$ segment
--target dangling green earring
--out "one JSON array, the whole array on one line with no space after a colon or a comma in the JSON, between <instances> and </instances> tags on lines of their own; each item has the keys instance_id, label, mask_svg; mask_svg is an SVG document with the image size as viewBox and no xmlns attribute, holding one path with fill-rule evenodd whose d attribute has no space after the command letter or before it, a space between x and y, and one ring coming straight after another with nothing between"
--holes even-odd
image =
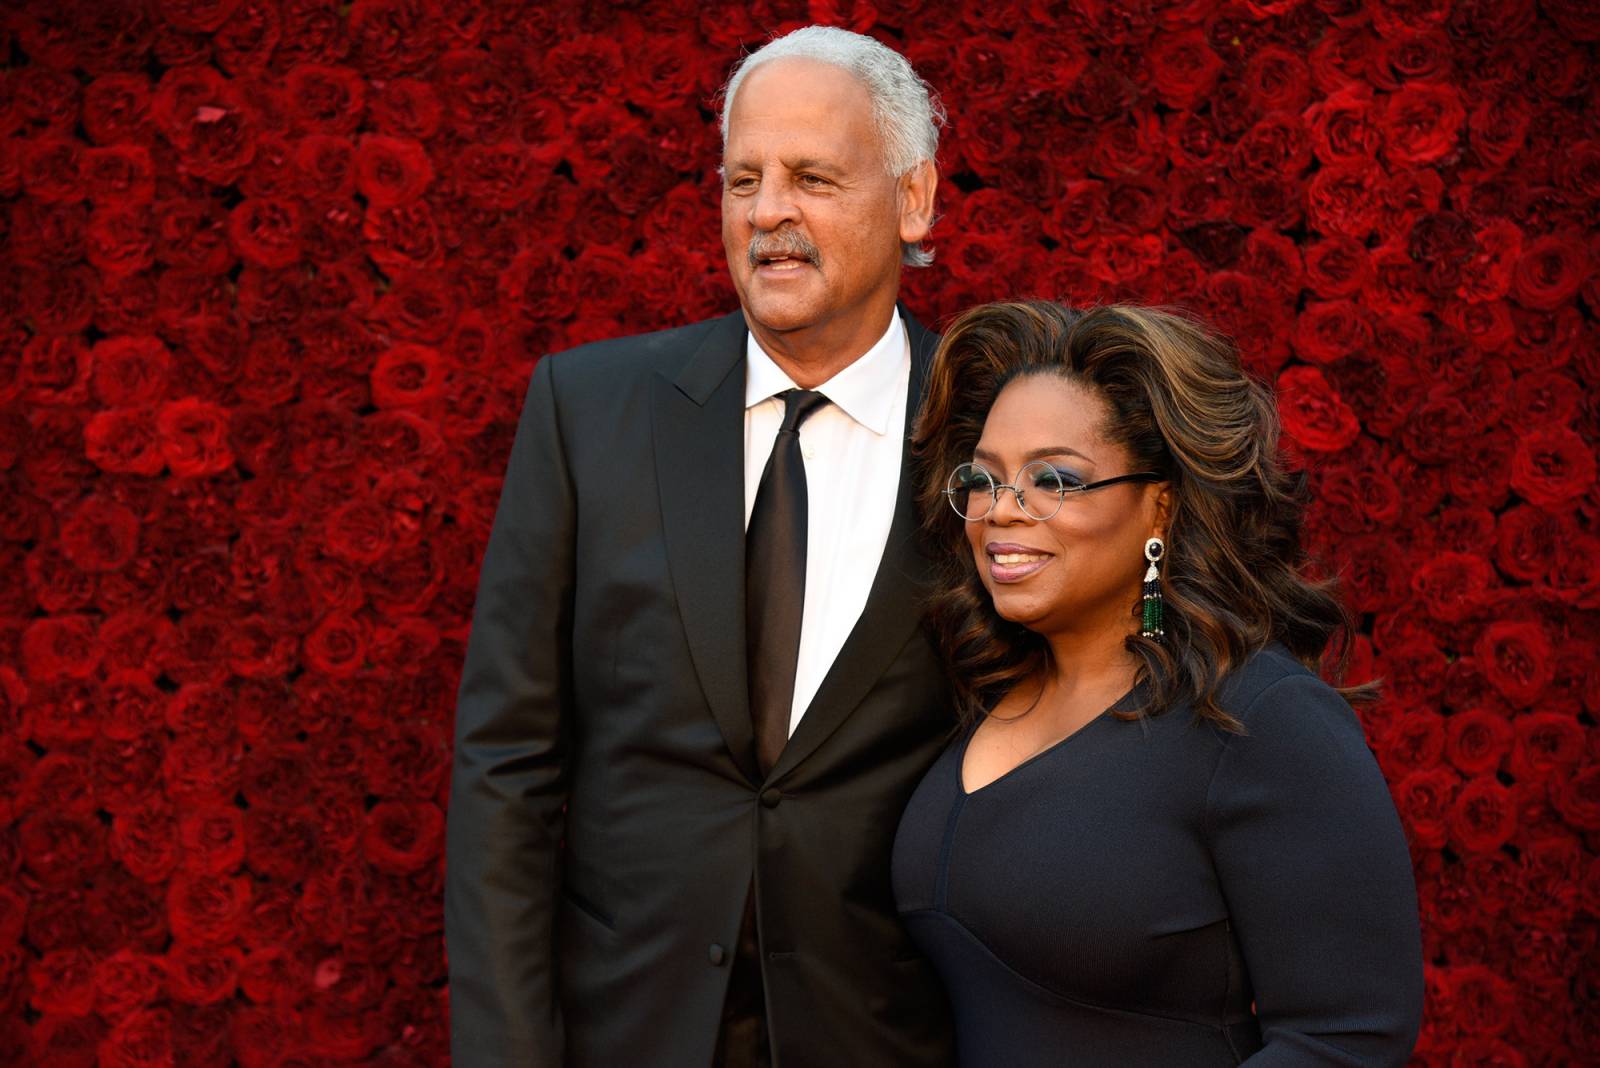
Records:
<instances>
[{"instance_id":1,"label":"dangling green earring","mask_svg":"<svg viewBox=\"0 0 1600 1068\"><path fill-rule=\"evenodd\" d=\"M1164 554L1164 541L1158 537L1152 537L1145 543L1144 554L1149 564L1144 577L1142 599L1142 620L1141 637L1158 640L1164 639L1163 620L1163 602L1161 594L1158 564Z\"/></svg>"}]
</instances>

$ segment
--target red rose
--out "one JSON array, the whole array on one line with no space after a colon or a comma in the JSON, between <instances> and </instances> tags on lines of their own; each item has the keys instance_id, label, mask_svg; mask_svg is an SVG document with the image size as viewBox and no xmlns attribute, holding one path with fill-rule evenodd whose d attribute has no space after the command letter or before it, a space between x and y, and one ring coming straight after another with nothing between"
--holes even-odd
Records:
<instances>
[{"instance_id":1,"label":"red rose","mask_svg":"<svg viewBox=\"0 0 1600 1068\"><path fill-rule=\"evenodd\" d=\"M1579 237L1569 234L1551 234L1535 238L1526 244L1522 257L1517 260L1512 282L1512 295L1522 306L1540 310L1552 310L1567 302L1578 292L1589 272L1589 257L1587 248Z\"/></svg>"},{"instance_id":2,"label":"red rose","mask_svg":"<svg viewBox=\"0 0 1600 1068\"><path fill-rule=\"evenodd\" d=\"M174 1000L189 1005L213 1005L232 998L238 986L244 955L236 946L199 945L180 942L174 945L164 960L167 988Z\"/></svg>"},{"instance_id":3,"label":"red rose","mask_svg":"<svg viewBox=\"0 0 1600 1068\"><path fill-rule=\"evenodd\" d=\"M1376 225L1381 191L1373 167L1369 163L1329 164L1313 174L1307 190L1307 210L1310 223L1324 233L1344 235L1359 240L1365 239Z\"/></svg>"},{"instance_id":4,"label":"red rose","mask_svg":"<svg viewBox=\"0 0 1600 1068\"><path fill-rule=\"evenodd\" d=\"M1521 715L1513 723L1516 740L1510 763L1510 772L1521 782L1541 782L1557 776L1564 777L1583 759L1586 740L1584 728L1572 717L1561 713L1540 712Z\"/></svg>"},{"instance_id":5,"label":"red rose","mask_svg":"<svg viewBox=\"0 0 1600 1068\"><path fill-rule=\"evenodd\" d=\"M1416 771L1407 776L1394 787L1396 805L1409 838L1415 848L1434 850L1442 848L1450 837L1450 813L1461 780L1453 769L1440 766Z\"/></svg>"},{"instance_id":6,"label":"red rose","mask_svg":"<svg viewBox=\"0 0 1600 1068\"><path fill-rule=\"evenodd\" d=\"M234 258L227 237L227 218L215 203L188 199L162 199L155 204L157 261L194 274L181 273L164 275L160 281L164 288L158 301L162 313L171 315L174 306L181 307L184 316L202 311L195 296L190 296L195 303L186 303L179 286L187 286L192 292L218 284L214 279L233 264Z\"/></svg>"},{"instance_id":7,"label":"red rose","mask_svg":"<svg viewBox=\"0 0 1600 1068\"><path fill-rule=\"evenodd\" d=\"M1516 994L1511 985L1486 967L1474 964L1450 969L1450 978L1456 1014L1452 1018L1458 1020L1465 1031L1476 1036L1493 1036L1503 1033L1518 1013Z\"/></svg>"},{"instance_id":8,"label":"red rose","mask_svg":"<svg viewBox=\"0 0 1600 1068\"><path fill-rule=\"evenodd\" d=\"M526 78L518 63L504 61L499 53L486 53L482 50L459 48L446 53L435 68L433 81L444 106L444 124L468 142L498 141L510 132L523 93L520 83Z\"/></svg>"},{"instance_id":9,"label":"red rose","mask_svg":"<svg viewBox=\"0 0 1600 1068\"><path fill-rule=\"evenodd\" d=\"M1330 166L1349 165L1371 167L1382 140L1373 123L1374 98L1370 86L1363 84L1351 84L1338 89L1306 110L1306 118L1310 128L1312 150L1321 162Z\"/></svg>"},{"instance_id":10,"label":"red rose","mask_svg":"<svg viewBox=\"0 0 1600 1068\"><path fill-rule=\"evenodd\" d=\"M247 262L270 268L285 267L295 264L302 258L301 238L301 212L297 202L287 198L249 198L238 204L229 215L228 232L231 244L240 257Z\"/></svg>"},{"instance_id":11,"label":"red rose","mask_svg":"<svg viewBox=\"0 0 1600 1068\"><path fill-rule=\"evenodd\" d=\"M141 144L149 139L151 92L148 78L140 73L111 73L100 76L86 86L83 93L81 122L88 136L98 145Z\"/></svg>"},{"instance_id":12,"label":"red rose","mask_svg":"<svg viewBox=\"0 0 1600 1068\"><path fill-rule=\"evenodd\" d=\"M1320 451L1335 451L1349 447L1359 435L1360 427L1355 414L1327 381L1320 370L1312 367L1291 367L1279 376L1277 384L1280 411L1285 431L1303 447Z\"/></svg>"},{"instance_id":13,"label":"red rose","mask_svg":"<svg viewBox=\"0 0 1600 1068\"><path fill-rule=\"evenodd\" d=\"M169 806L163 801L150 800L143 804L118 811L113 819L110 843L111 855L135 878L151 884L163 883L176 868L178 860L175 819Z\"/></svg>"},{"instance_id":14,"label":"red rose","mask_svg":"<svg viewBox=\"0 0 1600 1068\"><path fill-rule=\"evenodd\" d=\"M348 200L356 191L355 148L353 141L348 136L329 134L310 134L298 141L294 153L299 192L309 200Z\"/></svg>"},{"instance_id":15,"label":"red rose","mask_svg":"<svg viewBox=\"0 0 1600 1068\"><path fill-rule=\"evenodd\" d=\"M456 320L458 299L453 287L436 276L418 272L404 272L396 277L373 311L373 318L383 323L391 336L433 344L443 341L449 334Z\"/></svg>"},{"instance_id":16,"label":"red rose","mask_svg":"<svg viewBox=\"0 0 1600 1068\"><path fill-rule=\"evenodd\" d=\"M1584 495L1595 482L1597 465L1594 449L1580 435L1565 427L1534 429L1519 439L1510 474L1511 486L1528 501L1536 505L1553 508Z\"/></svg>"},{"instance_id":17,"label":"red rose","mask_svg":"<svg viewBox=\"0 0 1600 1068\"><path fill-rule=\"evenodd\" d=\"M98 1016L71 1016L45 1015L33 1022L30 1034L29 1048L33 1058L32 1063L49 1065L53 1068L97 1068L98 1060L97 1049L108 1028Z\"/></svg>"},{"instance_id":18,"label":"red rose","mask_svg":"<svg viewBox=\"0 0 1600 1068\"><path fill-rule=\"evenodd\" d=\"M308 755L305 745L298 743L286 743L279 745L258 746L250 750L246 758L241 789L252 807L287 808L303 803L308 794Z\"/></svg>"},{"instance_id":19,"label":"red rose","mask_svg":"<svg viewBox=\"0 0 1600 1068\"><path fill-rule=\"evenodd\" d=\"M1297 353L1305 360L1321 364L1331 363L1347 356L1365 354L1373 344L1372 319L1361 306L1349 301L1338 300L1307 304L1295 323L1292 342Z\"/></svg>"},{"instance_id":20,"label":"red rose","mask_svg":"<svg viewBox=\"0 0 1600 1068\"><path fill-rule=\"evenodd\" d=\"M157 337L115 336L96 342L90 353L91 367L91 384L95 395L101 403L109 407L143 406L155 403L163 395L172 364L171 353Z\"/></svg>"},{"instance_id":21,"label":"red rose","mask_svg":"<svg viewBox=\"0 0 1600 1068\"><path fill-rule=\"evenodd\" d=\"M79 568L88 571L115 571L127 565L138 550L140 521L138 516L124 505L103 497L91 496L83 501L62 526L60 538L65 555Z\"/></svg>"},{"instance_id":22,"label":"red rose","mask_svg":"<svg viewBox=\"0 0 1600 1068\"><path fill-rule=\"evenodd\" d=\"M1592 764L1567 774L1558 776L1551 781L1550 790L1551 802L1571 827L1581 832L1590 833L1600 830L1600 767ZM1589 911L1594 912L1593 904L1600 901L1600 894L1595 894L1595 901L1589 903ZM1587 879L1592 879L1596 873L1592 867ZM1593 885L1589 883L1590 892L1594 893Z\"/></svg>"},{"instance_id":23,"label":"red rose","mask_svg":"<svg viewBox=\"0 0 1600 1068\"><path fill-rule=\"evenodd\" d=\"M245 845L244 832L244 813L232 804L201 806L187 809L180 815L178 825L178 841L182 850L181 863L186 871L201 874L219 874L235 870L243 861Z\"/></svg>"},{"instance_id":24,"label":"red rose","mask_svg":"<svg viewBox=\"0 0 1600 1068\"><path fill-rule=\"evenodd\" d=\"M128 948L122 948L112 955L96 963L94 971L97 1010L104 1018L115 1019L155 1002L161 997L164 974L160 958Z\"/></svg>"},{"instance_id":25,"label":"red rose","mask_svg":"<svg viewBox=\"0 0 1600 1068\"><path fill-rule=\"evenodd\" d=\"M322 856L317 823L305 808L258 807L250 809L246 816L246 864L252 872L287 883L297 882L318 864Z\"/></svg>"},{"instance_id":26,"label":"red rose","mask_svg":"<svg viewBox=\"0 0 1600 1068\"><path fill-rule=\"evenodd\" d=\"M374 91L369 100L368 114L371 124L383 134L408 139L428 139L437 132L442 122L443 106L432 84L426 80L411 78L397 78L372 87ZM363 136L363 145L368 138ZM419 144L416 151L422 152Z\"/></svg>"},{"instance_id":27,"label":"red rose","mask_svg":"<svg viewBox=\"0 0 1600 1068\"><path fill-rule=\"evenodd\" d=\"M1386 778L1397 782L1416 771L1440 765L1446 743L1444 718L1431 710L1419 708L1409 708L1392 719L1384 730L1382 743L1376 753Z\"/></svg>"},{"instance_id":28,"label":"red rose","mask_svg":"<svg viewBox=\"0 0 1600 1068\"><path fill-rule=\"evenodd\" d=\"M179 167L187 173L224 186L235 182L250 163L255 152L256 122L239 89L209 66L171 66L161 77L151 104L152 121L179 154Z\"/></svg>"},{"instance_id":29,"label":"red rose","mask_svg":"<svg viewBox=\"0 0 1600 1068\"><path fill-rule=\"evenodd\" d=\"M1509 722L1502 716L1486 709L1479 708L1453 714L1447 721L1446 755L1451 764L1467 776L1493 775L1504 759L1513 738L1513 732Z\"/></svg>"},{"instance_id":30,"label":"red rose","mask_svg":"<svg viewBox=\"0 0 1600 1068\"><path fill-rule=\"evenodd\" d=\"M98 1064L103 1068L152 1068L173 1063L171 1011L164 1006L135 1010L117 1021L98 1048Z\"/></svg>"},{"instance_id":31,"label":"red rose","mask_svg":"<svg viewBox=\"0 0 1600 1068\"><path fill-rule=\"evenodd\" d=\"M212 945L227 942L236 938L250 899L250 882L247 878L221 875L203 875L180 871L170 879L167 896L169 920L175 941Z\"/></svg>"},{"instance_id":32,"label":"red rose","mask_svg":"<svg viewBox=\"0 0 1600 1068\"><path fill-rule=\"evenodd\" d=\"M114 814L138 807L147 801L160 777L165 741L160 735L148 731L122 739L107 736L93 741L92 759L96 780L93 795L99 807ZM136 705L133 709L116 708L115 713L102 717L108 722L107 729L130 733L136 724L124 727L116 721L121 717L132 718L141 714ZM126 685L111 683L107 685L106 703L125 698ZM153 687L146 686L146 692L155 694ZM152 707L144 715L158 710Z\"/></svg>"},{"instance_id":33,"label":"red rose","mask_svg":"<svg viewBox=\"0 0 1600 1068\"><path fill-rule=\"evenodd\" d=\"M286 1009L305 998L311 984L309 968L295 954L275 944L254 949L243 960L239 974L239 987L251 1001L259 1005L272 1006L280 1010Z\"/></svg>"},{"instance_id":34,"label":"red rose","mask_svg":"<svg viewBox=\"0 0 1600 1068\"><path fill-rule=\"evenodd\" d=\"M350 134L359 127L362 118L367 81L359 72L348 67L313 63L294 66L285 77L286 100L291 122L300 133Z\"/></svg>"},{"instance_id":35,"label":"red rose","mask_svg":"<svg viewBox=\"0 0 1600 1068\"><path fill-rule=\"evenodd\" d=\"M1209 47L1204 33L1197 29L1183 32L1157 35L1148 57L1152 73L1152 85L1158 99L1170 108L1181 110L1188 109L1209 94L1224 66L1222 59Z\"/></svg>"},{"instance_id":36,"label":"red rose","mask_svg":"<svg viewBox=\"0 0 1600 1068\"><path fill-rule=\"evenodd\" d=\"M368 254L377 265L387 271L410 269L436 268L443 263L443 246L432 210L425 201L418 200L381 210L369 209L363 222L362 233Z\"/></svg>"},{"instance_id":37,"label":"red rose","mask_svg":"<svg viewBox=\"0 0 1600 1068\"><path fill-rule=\"evenodd\" d=\"M355 161L355 174L357 186L372 210L378 211L408 203L420 197L434 179L434 172L430 161L421 144L413 138L365 134L359 139Z\"/></svg>"},{"instance_id":38,"label":"red rose","mask_svg":"<svg viewBox=\"0 0 1600 1068\"><path fill-rule=\"evenodd\" d=\"M628 100L647 109L659 109L708 92L723 75L694 35L677 33L652 33L652 46L625 66L626 93Z\"/></svg>"},{"instance_id":39,"label":"red rose","mask_svg":"<svg viewBox=\"0 0 1600 1068\"><path fill-rule=\"evenodd\" d=\"M94 672L101 654L95 639L95 622L90 616L64 615L33 620L22 633L21 658L24 675L31 681L46 681L63 678L86 678Z\"/></svg>"},{"instance_id":40,"label":"red rose","mask_svg":"<svg viewBox=\"0 0 1600 1068\"><path fill-rule=\"evenodd\" d=\"M88 373L90 351L80 338L68 336L52 336L38 335L29 340L22 350L22 359L17 371L17 384L23 401L47 405L76 405L87 400Z\"/></svg>"},{"instance_id":41,"label":"red rose","mask_svg":"<svg viewBox=\"0 0 1600 1068\"><path fill-rule=\"evenodd\" d=\"M1457 92L1451 85L1412 81L1389 97L1379 123L1384 139L1384 154L1387 161L1394 165L1411 166L1439 161L1455 153L1458 132L1467 117Z\"/></svg>"},{"instance_id":42,"label":"red rose","mask_svg":"<svg viewBox=\"0 0 1600 1068\"><path fill-rule=\"evenodd\" d=\"M380 408L421 405L437 399L443 390L444 370L439 353L434 349L420 344L402 343L391 347L380 356L372 373L372 401Z\"/></svg>"},{"instance_id":43,"label":"red rose","mask_svg":"<svg viewBox=\"0 0 1600 1068\"><path fill-rule=\"evenodd\" d=\"M1417 570L1413 577L1412 588L1430 615L1447 623L1461 622L1477 613L1491 598L1492 569L1481 556L1467 553L1445 552L1433 556Z\"/></svg>"},{"instance_id":44,"label":"red rose","mask_svg":"<svg viewBox=\"0 0 1600 1068\"><path fill-rule=\"evenodd\" d=\"M81 757L67 752L51 752L33 763L22 786L18 806L24 810L57 811L80 815L90 815L96 807L88 762Z\"/></svg>"},{"instance_id":45,"label":"red rose","mask_svg":"<svg viewBox=\"0 0 1600 1068\"><path fill-rule=\"evenodd\" d=\"M61 888L80 885L105 862L105 831L99 820L90 815L79 816L61 812L34 812L21 822L17 832L24 868L46 888Z\"/></svg>"},{"instance_id":46,"label":"red rose","mask_svg":"<svg viewBox=\"0 0 1600 1068\"><path fill-rule=\"evenodd\" d=\"M1512 838L1517 826L1517 810L1510 790L1490 775L1481 775L1468 780L1457 795L1451 811L1451 840L1467 852L1490 852L1498 849Z\"/></svg>"},{"instance_id":47,"label":"red rose","mask_svg":"<svg viewBox=\"0 0 1600 1068\"><path fill-rule=\"evenodd\" d=\"M162 453L173 474L183 478L215 474L225 470L233 464L233 455L227 444L227 409L195 397L188 397L163 405L156 421L161 440Z\"/></svg>"},{"instance_id":48,"label":"red rose","mask_svg":"<svg viewBox=\"0 0 1600 1068\"><path fill-rule=\"evenodd\" d=\"M369 863L379 870L399 874L406 874L420 870L439 859L443 841L444 816L437 806L428 802L383 801L368 812L362 837L362 851Z\"/></svg>"},{"instance_id":49,"label":"red rose","mask_svg":"<svg viewBox=\"0 0 1600 1068\"><path fill-rule=\"evenodd\" d=\"M1487 625L1473 649L1489 682L1509 700L1520 707L1532 705L1541 695L1551 679L1553 650L1544 629L1535 622L1499 621Z\"/></svg>"},{"instance_id":50,"label":"red rose","mask_svg":"<svg viewBox=\"0 0 1600 1068\"><path fill-rule=\"evenodd\" d=\"M145 205L153 201L155 193L155 166L148 150L142 145L123 144L85 150L80 163L80 178L90 199L96 202L121 205Z\"/></svg>"},{"instance_id":51,"label":"red rose","mask_svg":"<svg viewBox=\"0 0 1600 1068\"><path fill-rule=\"evenodd\" d=\"M180 735L168 747L162 768L163 779L167 793L176 803L193 804L224 802L239 787L243 757L239 740L228 736Z\"/></svg>"},{"instance_id":52,"label":"red rose","mask_svg":"<svg viewBox=\"0 0 1600 1068\"><path fill-rule=\"evenodd\" d=\"M66 1015L86 1015L93 1011L95 1000L95 957L89 950L79 947L47 951L29 969L29 1005L38 1012Z\"/></svg>"},{"instance_id":53,"label":"red rose","mask_svg":"<svg viewBox=\"0 0 1600 1068\"><path fill-rule=\"evenodd\" d=\"M439 730L420 723L394 724L366 761L367 786L370 793L387 798L405 797L422 799L436 797L448 774L449 762L447 745Z\"/></svg>"}]
</instances>

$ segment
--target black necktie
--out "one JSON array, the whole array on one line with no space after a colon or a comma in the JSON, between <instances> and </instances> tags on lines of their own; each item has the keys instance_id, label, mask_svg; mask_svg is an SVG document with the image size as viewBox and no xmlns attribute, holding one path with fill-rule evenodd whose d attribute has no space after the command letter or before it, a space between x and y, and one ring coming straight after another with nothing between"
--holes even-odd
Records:
<instances>
[{"instance_id":1,"label":"black necktie","mask_svg":"<svg viewBox=\"0 0 1600 1068\"><path fill-rule=\"evenodd\" d=\"M805 589L807 526L807 485L798 430L805 419L829 401L824 395L812 391L790 390L778 395L785 401L785 415L760 482L747 531L746 552L746 630L750 703L759 764L763 774L770 772L788 739Z\"/></svg>"}]
</instances>

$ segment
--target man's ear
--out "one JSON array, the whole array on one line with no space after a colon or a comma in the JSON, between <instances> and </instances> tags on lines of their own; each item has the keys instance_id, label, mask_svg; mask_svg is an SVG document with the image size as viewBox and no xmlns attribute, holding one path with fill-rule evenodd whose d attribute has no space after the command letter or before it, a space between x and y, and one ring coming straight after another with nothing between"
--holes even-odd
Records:
<instances>
[{"instance_id":1,"label":"man's ear","mask_svg":"<svg viewBox=\"0 0 1600 1068\"><path fill-rule=\"evenodd\" d=\"M934 164L930 161L924 161L897 180L900 212L900 238L904 243L915 244L923 240L931 229L934 216L934 201L938 178Z\"/></svg>"}]
</instances>

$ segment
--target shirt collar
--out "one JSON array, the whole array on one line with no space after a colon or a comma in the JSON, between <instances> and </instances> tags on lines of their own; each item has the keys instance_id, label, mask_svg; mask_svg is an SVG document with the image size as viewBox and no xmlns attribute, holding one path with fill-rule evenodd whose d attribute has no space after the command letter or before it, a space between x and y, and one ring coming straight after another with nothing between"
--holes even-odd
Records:
<instances>
[{"instance_id":1,"label":"shirt collar","mask_svg":"<svg viewBox=\"0 0 1600 1068\"><path fill-rule=\"evenodd\" d=\"M895 390L906 388L899 376L910 351L901 318L896 307L885 332L869 350L816 389L858 423L877 434L887 434L896 399ZM745 407L750 408L785 390L799 388L761 347L752 333L747 333L747 345Z\"/></svg>"}]
</instances>

